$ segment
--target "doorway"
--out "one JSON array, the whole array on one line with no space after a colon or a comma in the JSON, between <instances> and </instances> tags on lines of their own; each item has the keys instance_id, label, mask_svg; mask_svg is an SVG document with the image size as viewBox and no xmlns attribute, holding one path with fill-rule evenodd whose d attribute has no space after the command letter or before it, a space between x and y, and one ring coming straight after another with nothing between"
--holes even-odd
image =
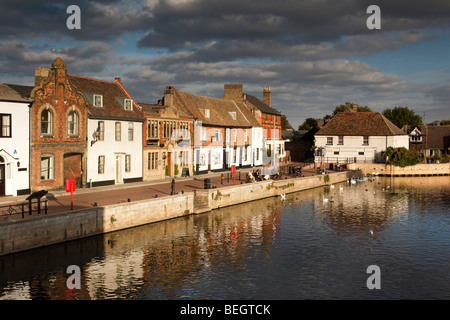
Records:
<instances>
[{"instance_id":1,"label":"doorway","mask_svg":"<svg viewBox=\"0 0 450 320\"><path fill-rule=\"evenodd\" d=\"M2 164L0 164L0 196L5 196L5 166L2 162ZM0 162L2 160L1 156L0 158Z\"/></svg>"},{"instance_id":2,"label":"doorway","mask_svg":"<svg viewBox=\"0 0 450 320\"><path fill-rule=\"evenodd\" d=\"M69 154L65 154L64 157L64 167L63 165L64 170L63 174L64 180L69 179L75 179L76 181L76 187L78 188L82 188L82 154L76 153L73 153Z\"/></svg>"},{"instance_id":3,"label":"doorway","mask_svg":"<svg viewBox=\"0 0 450 320\"><path fill-rule=\"evenodd\" d=\"M116 179L115 183L118 184L122 184L123 182L123 177L122 160L122 156L118 155L116 155Z\"/></svg>"}]
</instances>

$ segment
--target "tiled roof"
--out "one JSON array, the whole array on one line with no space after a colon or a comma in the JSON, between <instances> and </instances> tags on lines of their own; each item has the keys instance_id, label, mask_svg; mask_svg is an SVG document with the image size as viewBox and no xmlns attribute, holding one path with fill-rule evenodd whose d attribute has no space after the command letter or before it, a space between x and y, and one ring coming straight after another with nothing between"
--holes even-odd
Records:
<instances>
[{"instance_id":1,"label":"tiled roof","mask_svg":"<svg viewBox=\"0 0 450 320\"><path fill-rule=\"evenodd\" d=\"M174 99L175 106L180 110L187 110L194 117L202 121L203 124L217 126L240 127L260 127L260 125L256 119L242 102L236 102L232 100L222 99L191 94L186 92L175 90L176 99ZM206 108L210 110L210 117L206 118L204 113ZM230 114L230 112L235 112L236 116L236 120L234 120Z\"/></svg>"},{"instance_id":2,"label":"tiled roof","mask_svg":"<svg viewBox=\"0 0 450 320\"><path fill-rule=\"evenodd\" d=\"M438 125L440 126L432 125L418 125L420 126L404 126L403 130L410 133L412 131L417 127L423 136L422 141L417 148L421 150L424 149L446 149L450 147L450 125Z\"/></svg>"},{"instance_id":3,"label":"tiled roof","mask_svg":"<svg viewBox=\"0 0 450 320\"><path fill-rule=\"evenodd\" d=\"M250 102L251 104L257 108L263 113L278 115L281 115L281 113L275 109L263 102L259 99L252 95L246 94L244 94L246 101Z\"/></svg>"},{"instance_id":4,"label":"tiled roof","mask_svg":"<svg viewBox=\"0 0 450 320\"><path fill-rule=\"evenodd\" d=\"M32 86L26 86L20 85L8 84L2 83L4 84L0 84L0 100L6 101L23 102L32 102L32 99L30 98L30 94L33 88Z\"/></svg>"},{"instance_id":5,"label":"tiled roof","mask_svg":"<svg viewBox=\"0 0 450 320\"><path fill-rule=\"evenodd\" d=\"M315 135L326 135L359 136L382 136L405 135L405 133L380 113L376 112L342 112L336 114L333 118L318 131Z\"/></svg>"},{"instance_id":6,"label":"tiled roof","mask_svg":"<svg viewBox=\"0 0 450 320\"><path fill-rule=\"evenodd\" d=\"M89 113L91 117L96 118L112 119L133 120L144 121L144 116L139 106L128 92L122 86L119 80L111 81L107 81L73 75L69 75L71 83L79 90L84 93L88 100L92 99L92 94L98 94L103 96L103 107L94 107L91 100L89 103ZM123 99L133 99L133 106L132 110L125 110L123 104Z\"/></svg>"}]
</instances>

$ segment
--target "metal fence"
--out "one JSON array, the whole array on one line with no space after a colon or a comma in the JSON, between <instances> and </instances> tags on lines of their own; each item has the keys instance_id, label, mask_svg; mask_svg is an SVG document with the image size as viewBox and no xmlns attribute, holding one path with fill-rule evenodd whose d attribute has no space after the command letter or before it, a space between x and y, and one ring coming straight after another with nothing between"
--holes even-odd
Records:
<instances>
[{"instance_id":1,"label":"metal fence","mask_svg":"<svg viewBox=\"0 0 450 320\"><path fill-rule=\"evenodd\" d=\"M23 220L26 216L30 216L34 214L47 214L48 208L48 200L41 201L39 198L34 200L30 200L27 202L23 202L23 203L0 206L0 221L6 221L12 216L16 216L20 215Z\"/></svg>"}]
</instances>

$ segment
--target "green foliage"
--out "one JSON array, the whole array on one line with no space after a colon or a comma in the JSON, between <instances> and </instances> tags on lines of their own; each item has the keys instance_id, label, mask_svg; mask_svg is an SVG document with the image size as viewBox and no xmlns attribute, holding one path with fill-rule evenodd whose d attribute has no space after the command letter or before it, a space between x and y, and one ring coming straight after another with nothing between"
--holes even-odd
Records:
<instances>
[{"instance_id":1,"label":"green foliage","mask_svg":"<svg viewBox=\"0 0 450 320\"><path fill-rule=\"evenodd\" d=\"M422 124L422 116L416 115L414 111L409 109L408 107L402 107L398 106L393 109L387 109L382 112L384 116L398 127L401 128L406 125L418 126Z\"/></svg>"},{"instance_id":2,"label":"green foliage","mask_svg":"<svg viewBox=\"0 0 450 320\"><path fill-rule=\"evenodd\" d=\"M314 127L317 126L317 120L313 118L307 118L304 123L299 126L298 130L308 130L308 131Z\"/></svg>"},{"instance_id":3,"label":"green foliage","mask_svg":"<svg viewBox=\"0 0 450 320\"><path fill-rule=\"evenodd\" d=\"M179 169L178 164L175 164L174 169L174 174L177 175L179 174Z\"/></svg>"},{"instance_id":4,"label":"green foliage","mask_svg":"<svg viewBox=\"0 0 450 320\"><path fill-rule=\"evenodd\" d=\"M386 163L401 167L404 167L414 165L423 161L423 156L417 150L413 149L409 150L403 147L397 148L388 147L386 151L383 155L384 158L388 157Z\"/></svg>"},{"instance_id":5,"label":"green foliage","mask_svg":"<svg viewBox=\"0 0 450 320\"><path fill-rule=\"evenodd\" d=\"M166 165L165 170L165 175L168 176L170 175L170 170L169 165Z\"/></svg>"},{"instance_id":6,"label":"green foliage","mask_svg":"<svg viewBox=\"0 0 450 320\"><path fill-rule=\"evenodd\" d=\"M292 128L292 127L287 119L287 118L285 115L281 115L281 130L293 129Z\"/></svg>"},{"instance_id":7,"label":"green foliage","mask_svg":"<svg viewBox=\"0 0 450 320\"><path fill-rule=\"evenodd\" d=\"M324 176L324 182L327 183L330 181L330 177L328 174Z\"/></svg>"},{"instance_id":8,"label":"green foliage","mask_svg":"<svg viewBox=\"0 0 450 320\"><path fill-rule=\"evenodd\" d=\"M339 105L341 106L336 106L334 111L333 112L333 116L340 112L345 112L347 108L346 105ZM371 108L367 106L357 106L357 112L373 112Z\"/></svg>"}]
</instances>

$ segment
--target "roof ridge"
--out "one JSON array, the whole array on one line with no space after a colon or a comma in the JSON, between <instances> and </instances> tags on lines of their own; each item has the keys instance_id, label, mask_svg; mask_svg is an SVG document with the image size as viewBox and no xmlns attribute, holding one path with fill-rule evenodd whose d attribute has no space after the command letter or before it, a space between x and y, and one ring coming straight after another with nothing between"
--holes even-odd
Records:
<instances>
[{"instance_id":1,"label":"roof ridge","mask_svg":"<svg viewBox=\"0 0 450 320\"><path fill-rule=\"evenodd\" d=\"M105 82L111 84L117 84L117 82L115 81L111 81L100 79L89 77L76 75L70 74L68 74L70 78L71 77L75 77L84 79L89 80L97 81L101 82Z\"/></svg>"}]
</instances>

